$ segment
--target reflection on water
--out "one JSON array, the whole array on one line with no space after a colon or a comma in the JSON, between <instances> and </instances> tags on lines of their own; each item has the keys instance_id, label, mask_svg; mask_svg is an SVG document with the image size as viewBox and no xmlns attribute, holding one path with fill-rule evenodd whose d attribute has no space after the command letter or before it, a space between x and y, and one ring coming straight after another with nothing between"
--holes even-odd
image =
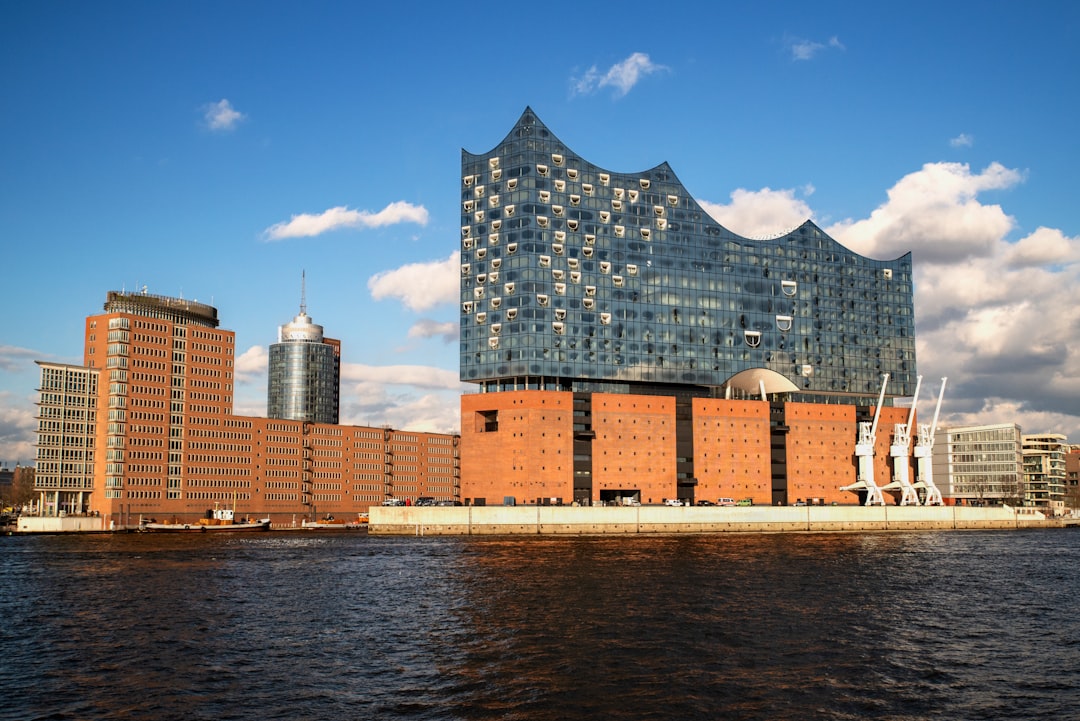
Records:
<instances>
[{"instance_id":1,"label":"reflection on water","mask_svg":"<svg viewBox=\"0 0 1080 721\"><path fill-rule=\"evenodd\" d=\"M1 719L269 719L374 718L429 719L781 719L1064 718L1080 705L1073 682L1080 670L1080 622L1073 613L1080 534L1064 531L982 533L802 534L569 538L386 538L334 533L274 533L248 537L137 535L4 538L0 598L4 663L0 667Z\"/></svg>"}]
</instances>

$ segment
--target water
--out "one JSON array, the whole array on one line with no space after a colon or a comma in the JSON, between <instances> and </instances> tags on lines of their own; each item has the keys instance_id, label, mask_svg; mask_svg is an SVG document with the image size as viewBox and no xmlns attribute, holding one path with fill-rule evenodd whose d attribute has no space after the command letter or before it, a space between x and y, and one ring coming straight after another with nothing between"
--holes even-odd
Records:
<instances>
[{"instance_id":1,"label":"water","mask_svg":"<svg viewBox=\"0 0 1080 721\"><path fill-rule=\"evenodd\" d=\"M1080 615L1077 611L1080 534L1072 530L866 534L811 534L558 538L383 538L351 533L279 533L219 536L134 535L9 537L0 540L0 719L260 719L1049 719L1074 718L1080 705Z\"/></svg>"}]
</instances>

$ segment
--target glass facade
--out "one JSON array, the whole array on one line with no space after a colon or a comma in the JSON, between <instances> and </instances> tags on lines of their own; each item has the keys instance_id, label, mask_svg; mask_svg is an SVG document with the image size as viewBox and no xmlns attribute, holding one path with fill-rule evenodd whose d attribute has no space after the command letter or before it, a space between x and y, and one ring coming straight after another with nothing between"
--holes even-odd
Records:
<instances>
[{"instance_id":1,"label":"glass facade","mask_svg":"<svg viewBox=\"0 0 1080 721\"><path fill-rule=\"evenodd\" d=\"M339 391L340 365L339 346L336 341L328 341L323 338L322 327L312 322L303 310L293 321L280 329L279 342L271 345L269 350L267 418L337 424L339 417Z\"/></svg>"},{"instance_id":2,"label":"glass facade","mask_svg":"<svg viewBox=\"0 0 1080 721\"><path fill-rule=\"evenodd\" d=\"M583 391L638 392L681 386L696 394L723 394L733 375L764 368L790 381L785 390L807 400L825 397L861 399L878 395L883 372L890 374L887 396L911 396L916 379L911 254L892 261L871 260L844 248L810 221L778 237L751 240L723 228L693 199L666 163L639 173L615 173L594 166L569 150L527 109L507 137L491 151L481 154L462 152L460 377L486 391L537 388Z\"/></svg>"},{"instance_id":3,"label":"glass facade","mask_svg":"<svg viewBox=\"0 0 1080 721\"><path fill-rule=\"evenodd\" d=\"M1022 435L1020 427L1013 423L981 426L944 428L939 431L933 457L936 481L944 496L960 503L1018 504L1022 499L1024 492Z\"/></svg>"}]
</instances>

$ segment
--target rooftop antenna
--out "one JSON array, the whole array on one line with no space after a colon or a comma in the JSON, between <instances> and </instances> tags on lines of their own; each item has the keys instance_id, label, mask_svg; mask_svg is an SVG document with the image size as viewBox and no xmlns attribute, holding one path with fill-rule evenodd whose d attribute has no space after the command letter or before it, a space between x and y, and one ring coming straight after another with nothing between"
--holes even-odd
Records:
<instances>
[{"instance_id":1,"label":"rooftop antenna","mask_svg":"<svg viewBox=\"0 0 1080 721\"><path fill-rule=\"evenodd\" d=\"M301 315L306 315L306 273L302 268L302 279L301 300L300 311Z\"/></svg>"}]
</instances>

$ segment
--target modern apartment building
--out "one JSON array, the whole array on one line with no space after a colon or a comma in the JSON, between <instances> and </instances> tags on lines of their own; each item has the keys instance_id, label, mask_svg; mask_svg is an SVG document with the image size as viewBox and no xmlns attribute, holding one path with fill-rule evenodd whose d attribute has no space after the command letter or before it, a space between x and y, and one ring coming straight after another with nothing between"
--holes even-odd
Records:
<instances>
[{"instance_id":1,"label":"modern apartment building","mask_svg":"<svg viewBox=\"0 0 1080 721\"><path fill-rule=\"evenodd\" d=\"M94 368L38 361L41 377L37 415L38 425L35 489L39 492L39 508L49 515L83 513L89 510L95 481L95 449L99 420L98 416L99 370Z\"/></svg>"},{"instance_id":2,"label":"modern apartment building","mask_svg":"<svg viewBox=\"0 0 1080 721\"><path fill-rule=\"evenodd\" d=\"M475 502L546 503L744 497L763 503L857 501L856 494L837 490L857 477L854 450L860 423L871 422L885 373L889 376L884 405L914 392L916 379L911 257L873 261L844 248L810 221L776 237L754 239L738 236L709 217L666 163L638 173L614 173L577 156L527 108L508 135L488 153L462 152L461 198L460 375L478 391L462 397L463 494ZM907 421L907 411L889 407L879 415L875 472L883 486L890 479L889 439L895 424Z\"/></svg>"},{"instance_id":3,"label":"modern apartment building","mask_svg":"<svg viewBox=\"0 0 1080 721\"><path fill-rule=\"evenodd\" d=\"M110 291L103 313L87 317L83 367L40 363L42 376L38 420L38 454L35 486L43 513L97 513L118 525L134 525L141 516L194 521L215 506L235 505L244 514L267 516L278 526L296 525L301 520L327 514L348 517L391 496L404 499L428 496L451 501L459 496L458 437L453 435L233 415L234 371L234 332L219 328L216 308L180 298Z\"/></svg>"},{"instance_id":4,"label":"modern apartment building","mask_svg":"<svg viewBox=\"0 0 1080 721\"><path fill-rule=\"evenodd\" d=\"M1025 493L1023 437L1020 426L1013 424L992 424L974 426L941 428L936 435L933 456L934 476L944 498L951 503L961 505L1021 505L1024 501Z\"/></svg>"},{"instance_id":5,"label":"modern apartment building","mask_svg":"<svg viewBox=\"0 0 1080 721\"><path fill-rule=\"evenodd\" d=\"M1023 468L1025 484L1025 503L1055 515L1059 515L1064 512L1067 473L1066 472L1066 455L1069 449L1066 436L1059 434L1023 435Z\"/></svg>"}]
</instances>

